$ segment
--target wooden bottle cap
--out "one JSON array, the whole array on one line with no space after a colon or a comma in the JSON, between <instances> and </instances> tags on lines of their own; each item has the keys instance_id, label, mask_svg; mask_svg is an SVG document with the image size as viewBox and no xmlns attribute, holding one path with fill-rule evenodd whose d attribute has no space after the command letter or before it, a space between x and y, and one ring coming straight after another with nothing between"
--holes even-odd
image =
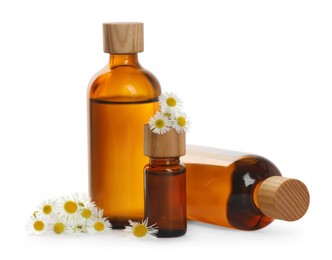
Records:
<instances>
[{"instance_id":1,"label":"wooden bottle cap","mask_svg":"<svg viewBox=\"0 0 332 260\"><path fill-rule=\"evenodd\" d=\"M144 127L144 155L151 157L157 158L178 157L185 155L186 151L185 138L185 133L179 134L173 129L164 134L156 134L151 131L150 127L146 124Z\"/></svg>"},{"instance_id":2,"label":"wooden bottle cap","mask_svg":"<svg viewBox=\"0 0 332 260\"><path fill-rule=\"evenodd\" d=\"M143 52L144 46L143 23L129 23L103 23L103 33L104 51L105 53L120 54L127 54L134 53Z\"/></svg>"},{"instance_id":3,"label":"wooden bottle cap","mask_svg":"<svg viewBox=\"0 0 332 260\"><path fill-rule=\"evenodd\" d=\"M309 202L310 198L308 190L304 183L300 181L295 179L291 179L279 176L273 176L263 181L258 191L258 198L257 196L258 205L263 214L271 218L289 221L294 221L300 219L306 212L309 206Z\"/></svg>"}]
</instances>

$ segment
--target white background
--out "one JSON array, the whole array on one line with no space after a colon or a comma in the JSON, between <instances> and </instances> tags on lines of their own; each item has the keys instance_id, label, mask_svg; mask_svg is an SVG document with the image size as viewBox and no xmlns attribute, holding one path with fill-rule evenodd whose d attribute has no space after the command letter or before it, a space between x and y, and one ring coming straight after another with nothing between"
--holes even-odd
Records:
<instances>
[{"instance_id":1,"label":"white background","mask_svg":"<svg viewBox=\"0 0 332 260\"><path fill-rule=\"evenodd\" d=\"M13 0L0 2L0 175L1 260L6 253L8 259L23 257L27 259L132 259L161 259L198 257L208 259L269 259L314 257L318 254L330 257L331 213L331 163L332 129L331 125L332 51L332 1L296 1L290 0L266 1L111 1L23 1ZM192 117L192 128L187 142L259 154L266 157L275 163L285 176L297 178L306 183L311 193L311 203L308 213L299 221L292 223L277 221L257 232L245 232L197 223L189 223L187 235L180 238L152 241L133 241L125 239L120 231L104 236L31 236L26 234L24 227L29 215L42 200L76 192L87 192L88 183L87 160L87 86L91 76L108 62L108 55L103 53L101 23L115 21L143 21L145 25L145 52L139 55L141 64L157 76L164 91L174 91L184 100L187 113Z\"/></svg>"}]
</instances>

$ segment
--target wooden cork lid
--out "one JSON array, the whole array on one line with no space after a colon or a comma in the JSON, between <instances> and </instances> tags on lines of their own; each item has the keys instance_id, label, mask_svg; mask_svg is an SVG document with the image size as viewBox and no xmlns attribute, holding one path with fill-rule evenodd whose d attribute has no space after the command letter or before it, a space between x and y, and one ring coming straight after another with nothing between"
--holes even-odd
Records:
<instances>
[{"instance_id":1,"label":"wooden cork lid","mask_svg":"<svg viewBox=\"0 0 332 260\"><path fill-rule=\"evenodd\" d=\"M164 134L156 134L151 131L150 127L146 124L144 127L144 155L151 157L157 158L178 157L185 155L186 151L185 137L185 133L179 134L173 129Z\"/></svg>"},{"instance_id":2,"label":"wooden cork lid","mask_svg":"<svg viewBox=\"0 0 332 260\"><path fill-rule=\"evenodd\" d=\"M127 23L103 23L103 33L104 51L105 53L120 54L127 54L134 53L143 52L144 48L143 27L143 23L138 23L134 22L130 23L126 22Z\"/></svg>"},{"instance_id":3,"label":"wooden cork lid","mask_svg":"<svg viewBox=\"0 0 332 260\"><path fill-rule=\"evenodd\" d=\"M289 221L294 221L300 219L306 212L309 206L309 202L310 198L308 190L304 183L300 181L295 179L291 179L279 176L273 176L263 181L263 182L259 188L257 197L259 209L267 216L271 218Z\"/></svg>"}]
</instances>

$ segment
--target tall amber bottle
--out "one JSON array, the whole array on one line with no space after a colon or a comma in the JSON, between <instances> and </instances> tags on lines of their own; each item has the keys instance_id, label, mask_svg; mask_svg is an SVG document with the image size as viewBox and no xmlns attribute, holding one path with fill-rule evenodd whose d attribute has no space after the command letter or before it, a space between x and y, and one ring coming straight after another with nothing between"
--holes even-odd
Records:
<instances>
[{"instance_id":1,"label":"tall amber bottle","mask_svg":"<svg viewBox=\"0 0 332 260\"><path fill-rule=\"evenodd\" d=\"M179 134L173 129L166 133L160 135L152 133L148 125L145 125L144 132L145 145L144 146L144 154L150 157L150 162L145 166L144 171L145 208L145 218L148 219L149 225L157 224L158 230L157 237L175 237L185 235L187 227L186 206L186 168L180 161L180 156L185 155L185 133Z\"/></svg>"},{"instance_id":2,"label":"tall amber bottle","mask_svg":"<svg viewBox=\"0 0 332 260\"><path fill-rule=\"evenodd\" d=\"M143 126L158 109L158 97L161 91L159 83L155 76L141 66L138 61L138 53L143 51L143 23L110 23L103 24L104 40L104 52L111 54L109 64L92 79L89 90L90 152L90 193L97 206L104 210L104 215L108 217L114 228L121 228L128 224L128 220L141 220L144 215L144 201L142 169L149 160L143 153Z\"/></svg>"},{"instance_id":3,"label":"tall amber bottle","mask_svg":"<svg viewBox=\"0 0 332 260\"><path fill-rule=\"evenodd\" d=\"M295 221L302 217L307 211L309 204L309 193L305 185L299 180L284 178L274 164L263 157L213 148L187 145L187 155L181 160L185 163L187 170L187 211L188 219L244 230L257 230L265 227L275 219L290 221Z\"/></svg>"}]
</instances>

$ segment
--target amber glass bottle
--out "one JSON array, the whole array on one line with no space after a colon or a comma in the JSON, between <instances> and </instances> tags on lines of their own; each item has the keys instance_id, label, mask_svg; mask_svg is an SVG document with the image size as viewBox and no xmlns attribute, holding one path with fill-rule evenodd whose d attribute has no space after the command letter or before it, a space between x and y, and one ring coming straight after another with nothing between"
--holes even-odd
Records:
<instances>
[{"instance_id":1,"label":"amber glass bottle","mask_svg":"<svg viewBox=\"0 0 332 260\"><path fill-rule=\"evenodd\" d=\"M156 224L158 228L157 237L177 237L185 234L187 226L186 207L186 180L185 167L180 161L179 157L185 155L185 133L179 134L172 129L168 133L159 135L153 133L147 124L144 129L145 142L144 149L144 154L150 157L150 163L145 166L144 171L145 207L145 217L150 225Z\"/></svg>"},{"instance_id":2,"label":"amber glass bottle","mask_svg":"<svg viewBox=\"0 0 332 260\"><path fill-rule=\"evenodd\" d=\"M104 215L108 217L115 228L121 228L128 224L128 220L142 220L144 213L144 201L142 169L149 160L143 153L143 126L158 109L158 97L161 91L158 81L151 73L143 68L138 61L138 52L143 52L143 23L112 23L103 25L104 33L104 51L110 54L110 63L92 79L89 90L90 148L90 193L97 206L104 210Z\"/></svg>"},{"instance_id":3,"label":"amber glass bottle","mask_svg":"<svg viewBox=\"0 0 332 260\"><path fill-rule=\"evenodd\" d=\"M309 204L309 194L305 185L298 180L281 177L281 174L274 164L262 157L258 156L224 150L197 146L187 146L187 154L183 159L187 169L187 211L188 219L244 230L255 230L263 228L269 224L275 219L279 219L289 221L293 221L302 217L307 211Z\"/></svg>"}]
</instances>

